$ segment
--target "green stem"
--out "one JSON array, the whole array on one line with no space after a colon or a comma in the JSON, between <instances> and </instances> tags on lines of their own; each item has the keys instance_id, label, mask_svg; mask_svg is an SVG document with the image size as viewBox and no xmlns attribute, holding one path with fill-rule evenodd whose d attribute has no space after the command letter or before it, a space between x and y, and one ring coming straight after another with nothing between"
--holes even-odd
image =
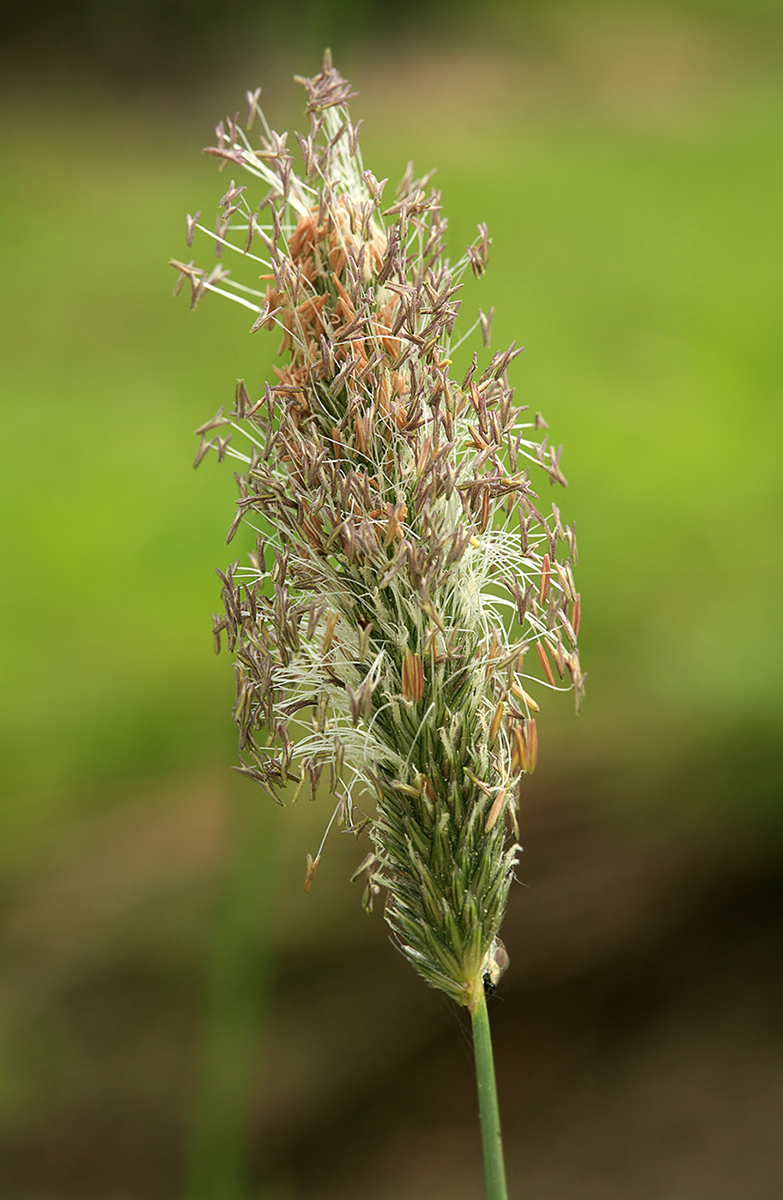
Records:
<instances>
[{"instance_id":1,"label":"green stem","mask_svg":"<svg viewBox=\"0 0 783 1200\"><path fill-rule=\"evenodd\" d=\"M507 1200L505 1172L493 1057L486 998L482 987L471 1010L483 1153L488 1200Z\"/></svg>"}]
</instances>

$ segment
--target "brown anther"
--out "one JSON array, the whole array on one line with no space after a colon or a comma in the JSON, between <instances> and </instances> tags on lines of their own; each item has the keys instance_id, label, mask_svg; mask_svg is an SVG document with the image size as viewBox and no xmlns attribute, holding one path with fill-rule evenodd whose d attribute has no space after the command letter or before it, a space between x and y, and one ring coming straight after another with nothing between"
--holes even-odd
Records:
<instances>
[{"instance_id":1,"label":"brown anther","mask_svg":"<svg viewBox=\"0 0 783 1200\"><path fill-rule=\"evenodd\" d=\"M489 490L485 489L482 496L481 505L481 512L479 526L479 530L481 534L485 533L489 523L490 515L490 497Z\"/></svg>"},{"instance_id":2,"label":"brown anther","mask_svg":"<svg viewBox=\"0 0 783 1200\"><path fill-rule=\"evenodd\" d=\"M404 534L404 529L403 522L407 514L407 506L403 500L395 506L387 505L387 521L388 519L386 542L387 546L394 538L402 538Z\"/></svg>"},{"instance_id":3,"label":"brown anther","mask_svg":"<svg viewBox=\"0 0 783 1200\"><path fill-rule=\"evenodd\" d=\"M485 822L485 832L489 832L493 827L501 815L505 807L508 793L506 788L501 788L491 806Z\"/></svg>"},{"instance_id":4,"label":"brown anther","mask_svg":"<svg viewBox=\"0 0 783 1200\"><path fill-rule=\"evenodd\" d=\"M510 689L512 693L522 700L525 705L534 711L539 711L539 707L535 700L520 686L518 682L514 681L511 685Z\"/></svg>"},{"instance_id":5,"label":"brown anther","mask_svg":"<svg viewBox=\"0 0 783 1200\"><path fill-rule=\"evenodd\" d=\"M537 653L543 670L549 683L555 687L555 679L550 662L543 645L541 642L537 642L536 647Z\"/></svg>"},{"instance_id":6,"label":"brown anther","mask_svg":"<svg viewBox=\"0 0 783 1200\"><path fill-rule=\"evenodd\" d=\"M519 725L515 724L513 728L513 734L514 746L511 759L511 770L514 775L520 770L524 772L527 770L527 748Z\"/></svg>"},{"instance_id":7,"label":"brown anther","mask_svg":"<svg viewBox=\"0 0 783 1200\"><path fill-rule=\"evenodd\" d=\"M356 448L360 454L366 456L368 452L367 442L365 435L365 427L363 418L357 413L354 418L354 423L356 438Z\"/></svg>"},{"instance_id":8,"label":"brown anther","mask_svg":"<svg viewBox=\"0 0 783 1200\"><path fill-rule=\"evenodd\" d=\"M564 678L566 667L566 653L559 635L556 647L546 644L560 678Z\"/></svg>"},{"instance_id":9,"label":"brown anther","mask_svg":"<svg viewBox=\"0 0 783 1200\"><path fill-rule=\"evenodd\" d=\"M289 240L288 246L292 258L297 259L312 251L315 244L323 235L323 231L317 228L317 209L313 209L308 213L302 214L299 218L295 229Z\"/></svg>"},{"instance_id":10,"label":"brown anther","mask_svg":"<svg viewBox=\"0 0 783 1200\"><path fill-rule=\"evenodd\" d=\"M549 591L551 576L551 567L549 554L545 553L543 557L542 566L539 600L542 605L545 601Z\"/></svg>"},{"instance_id":11,"label":"brown anther","mask_svg":"<svg viewBox=\"0 0 783 1200\"><path fill-rule=\"evenodd\" d=\"M338 294L338 305L342 301L342 310L348 320L352 319L356 315L354 306L348 293L339 278L338 273L333 273L331 278Z\"/></svg>"},{"instance_id":12,"label":"brown anther","mask_svg":"<svg viewBox=\"0 0 783 1200\"><path fill-rule=\"evenodd\" d=\"M423 443L418 455L416 471L418 475L422 474L429 459L431 453L432 445L431 438L428 436Z\"/></svg>"},{"instance_id":13,"label":"brown anther","mask_svg":"<svg viewBox=\"0 0 783 1200\"><path fill-rule=\"evenodd\" d=\"M410 649L406 649L403 659L402 668L402 695L406 701L417 703L421 701L424 691L424 676L422 659L419 655L411 653Z\"/></svg>"}]
</instances>

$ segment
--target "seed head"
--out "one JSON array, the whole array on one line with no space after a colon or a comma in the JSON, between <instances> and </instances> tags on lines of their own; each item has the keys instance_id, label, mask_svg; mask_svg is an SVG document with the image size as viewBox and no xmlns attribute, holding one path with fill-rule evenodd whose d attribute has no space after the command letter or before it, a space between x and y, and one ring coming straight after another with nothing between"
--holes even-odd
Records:
<instances>
[{"instance_id":1,"label":"seed head","mask_svg":"<svg viewBox=\"0 0 783 1200\"><path fill-rule=\"evenodd\" d=\"M385 915L403 952L426 980L468 1007L501 970L498 934L519 848L514 839L519 792L537 757L536 690L569 675L578 703L584 686L576 644L582 608L570 567L577 557L574 530L563 526L556 506L544 516L529 472L563 486L559 454L536 436L546 422L516 406L507 373L520 348L501 350L480 372L477 353L460 383L451 374L462 275L486 271L490 242L486 226L454 267L446 260L441 196L409 166L390 207L383 208L385 184L364 168L347 105L353 94L327 55L319 75L298 81L306 88L309 131L295 135L303 165L296 170L287 137L270 130L254 92L248 92L249 125L258 118L261 139L253 144L235 116L221 123L209 154L253 177L246 187L230 181L213 228L188 216L185 239L212 238L221 263L210 271L177 261L178 286L189 280L193 307L211 292L230 298L252 313L251 331L278 329L281 364L259 398L240 381L232 411L201 426L197 465L210 450L239 463L237 511L228 540L245 522L259 532L249 565L220 572L224 614L213 623L216 646L224 636L235 657L242 771L278 800L327 783L337 802L333 818L354 830L368 826L373 847L356 874L365 876L365 905L386 889ZM525 671L526 654L535 645L543 677ZM493 309L472 327L488 345ZM368 794L373 808L363 822L354 810ZM311 886L321 852L308 859L306 886Z\"/></svg>"}]
</instances>

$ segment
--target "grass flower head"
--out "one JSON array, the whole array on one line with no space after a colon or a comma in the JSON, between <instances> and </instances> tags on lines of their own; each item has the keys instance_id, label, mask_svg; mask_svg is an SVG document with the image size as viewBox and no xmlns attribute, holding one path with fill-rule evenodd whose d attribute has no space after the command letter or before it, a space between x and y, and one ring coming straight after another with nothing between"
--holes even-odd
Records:
<instances>
[{"instance_id":1,"label":"grass flower head","mask_svg":"<svg viewBox=\"0 0 783 1200\"><path fill-rule=\"evenodd\" d=\"M188 244L197 233L213 240L218 264L208 271L190 263L174 263L194 305L208 292L230 297L253 314L251 329L278 331L282 364L259 398L238 383L233 409L202 426L197 464L210 449L239 463L237 512L228 540L245 521L259 533L248 567L235 564L222 575L224 612L215 619L214 638L235 653L241 770L279 800L327 782L343 827L368 826L373 849L356 872L365 876L364 904L386 891L385 914L402 951L426 980L472 1010L506 963L498 936L518 851L516 813L520 788L537 763L536 691L571 686L579 704L583 686L577 647L581 602L574 583L575 537L554 504L545 513L535 482L563 484L559 450L548 445L543 419L515 406L507 371L518 349L502 349L481 370L476 352L463 378L451 377L463 272L484 273L490 246L486 227L455 266L445 256L441 196L409 167L393 198L363 163L348 107L352 92L327 55L319 75L304 80L310 129L296 138L302 165L296 170L288 136L271 131L252 92L246 130L234 119L218 125L216 145L206 150L225 167L248 174L250 183L229 183L214 229L188 217ZM370 817L356 818L363 791L373 798ZM490 318L481 313L476 325L488 347ZM308 887L318 862L309 860Z\"/></svg>"}]
</instances>

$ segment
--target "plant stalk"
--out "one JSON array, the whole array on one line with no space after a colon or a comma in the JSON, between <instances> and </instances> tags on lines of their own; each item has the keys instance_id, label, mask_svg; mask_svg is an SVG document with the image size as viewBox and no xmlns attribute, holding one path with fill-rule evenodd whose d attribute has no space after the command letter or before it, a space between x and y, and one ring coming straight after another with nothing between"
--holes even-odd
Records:
<instances>
[{"instance_id":1,"label":"plant stalk","mask_svg":"<svg viewBox=\"0 0 783 1200\"><path fill-rule=\"evenodd\" d=\"M507 1200L507 1194L500 1122L491 1038L486 1000L483 988L481 988L471 1009L481 1131L487 1193L487 1200Z\"/></svg>"}]
</instances>

